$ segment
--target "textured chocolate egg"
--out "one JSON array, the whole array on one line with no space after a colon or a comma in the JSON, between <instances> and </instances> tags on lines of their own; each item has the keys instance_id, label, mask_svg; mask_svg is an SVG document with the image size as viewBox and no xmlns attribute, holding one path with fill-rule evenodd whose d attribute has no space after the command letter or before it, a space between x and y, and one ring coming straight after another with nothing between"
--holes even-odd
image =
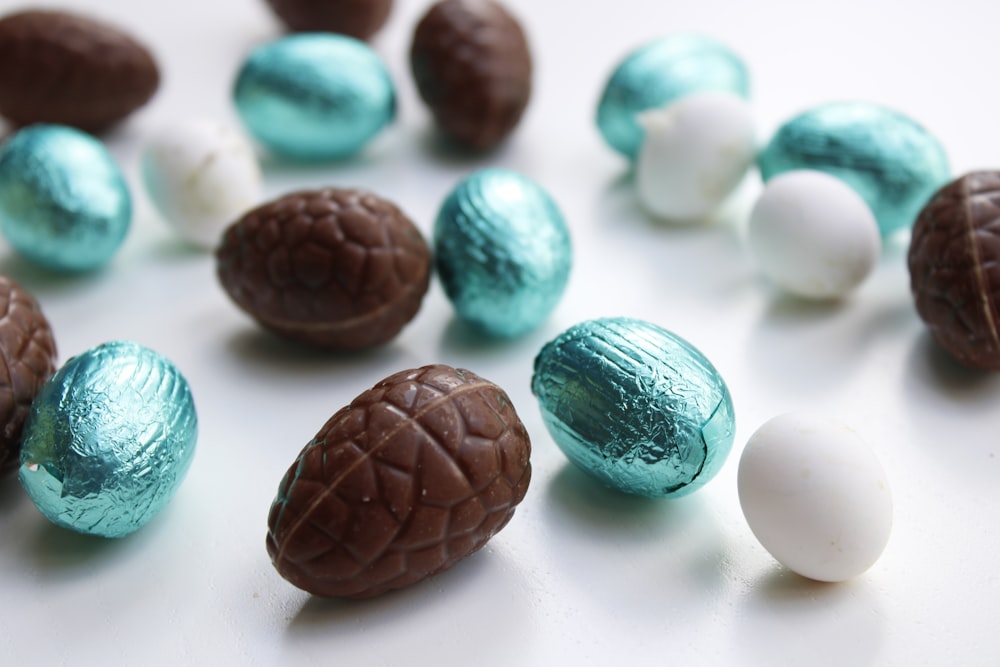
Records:
<instances>
[{"instance_id":1,"label":"textured chocolate egg","mask_svg":"<svg viewBox=\"0 0 1000 667\"><path fill-rule=\"evenodd\" d=\"M56 347L51 327L35 299L19 284L6 276L0 276L0 475L13 470L19 463L23 426L31 405L42 386L55 371Z\"/></svg>"},{"instance_id":2,"label":"textured chocolate egg","mask_svg":"<svg viewBox=\"0 0 1000 667\"><path fill-rule=\"evenodd\" d=\"M440 130L460 145L476 150L488 150L505 139L519 122L529 101L532 85L532 60L526 36L518 20L500 4L491 0L444 0L433 5L422 18L415 31L410 52L410 64L420 95L431 111Z\"/></svg>"},{"instance_id":3,"label":"textured chocolate egg","mask_svg":"<svg viewBox=\"0 0 1000 667\"><path fill-rule=\"evenodd\" d=\"M159 86L159 70L149 50L132 36L99 20L62 11L26 10L4 16L0 21L0 114L16 125L27 125L40 122L70 125L89 131L99 131L119 121L149 101Z\"/></svg>"},{"instance_id":4,"label":"textured chocolate egg","mask_svg":"<svg viewBox=\"0 0 1000 667\"><path fill-rule=\"evenodd\" d=\"M506 393L494 384L469 371L439 364L393 374L363 393L331 417L299 455L282 480L268 519L267 551L280 574L296 586L319 596L364 598L407 586L447 569L479 549L508 523L527 490L531 475L529 437Z\"/></svg>"},{"instance_id":5,"label":"textured chocolate egg","mask_svg":"<svg viewBox=\"0 0 1000 667\"><path fill-rule=\"evenodd\" d=\"M292 193L253 209L228 228L216 253L219 281L234 302L264 327L291 339L334 350L352 350L380 345L392 339L416 315L429 284L431 261L428 245L412 221L395 204L364 190L330 188Z\"/></svg>"},{"instance_id":6,"label":"textured chocolate egg","mask_svg":"<svg viewBox=\"0 0 1000 667\"><path fill-rule=\"evenodd\" d=\"M267 4L289 29L296 32L331 32L349 35L359 39L368 39L382 27L388 18L393 6L393 0L267 0Z\"/></svg>"},{"instance_id":7,"label":"textured chocolate egg","mask_svg":"<svg viewBox=\"0 0 1000 667\"><path fill-rule=\"evenodd\" d=\"M934 339L958 361L970 367L985 370L1000 371L1000 170L968 173L939 190L923 209L914 225L908 259L912 291L918 313L927 325Z\"/></svg>"}]
</instances>

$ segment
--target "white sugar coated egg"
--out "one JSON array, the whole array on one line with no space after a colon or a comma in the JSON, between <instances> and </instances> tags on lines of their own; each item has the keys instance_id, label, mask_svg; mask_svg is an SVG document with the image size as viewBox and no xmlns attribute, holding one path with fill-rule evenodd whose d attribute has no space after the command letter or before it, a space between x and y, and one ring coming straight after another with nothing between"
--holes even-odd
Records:
<instances>
[{"instance_id":1,"label":"white sugar coated egg","mask_svg":"<svg viewBox=\"0 0 1000 667\"><path fill-rule=\"evenodd\" d=\"M753 162L756 150L754 120L749 104L737 95L720 92L708 92L688 95L664 107L644 112L637 119L645 135L636 161L636 183L640 200L650 214L668 221L687 222L704 219L722 204L743 179Z\"/></svg>"},{"instance_id":2,"label":"white sugar coated egg","mask_svg":"<svg viewBox=\"0 0 1000 667\"><path fill-rule=\"evenodd\" d=\"M814 170L797 170L784 173L768 181L751 211L747 231L749 249L760 271L769 279L788 292L808 299L828 299L846 296L863 282L875 267L881 252L881 237L876 219L867 204L853 189L838 178Z\"/></svg>"},{"instance_id":3,"label":"white sugar coated egg","mask_svg":"<svg viewBox=\"0 0 1000 667\"><path fill-rule=\"evenodd\" d=\"M150 139L144 147L142 158L142 176L149 197L160 213L186 241L201 248L212 249L217 245L225 228L261 200L262 180L260 167L252 145L239 131L225 124L206 119L188 119L164 127Z\"/></svg>"},{"instance_id":4,"label":"white sugar coated egg","mask_svg":"<svg viewBox=\"0 0 1000 667\"><path fill-rule=\"evenodd\" d=\"M750 438L741 456L737 479L740 504L752 532L773 557L794 572L811 579L830 582L844 581L862 573L875 563L887 544L891 529L893 506L890 490L883 467L868 444L851 428L826 416L805 412L781 414L762 425Z\"/></svg>"}]
</instances>

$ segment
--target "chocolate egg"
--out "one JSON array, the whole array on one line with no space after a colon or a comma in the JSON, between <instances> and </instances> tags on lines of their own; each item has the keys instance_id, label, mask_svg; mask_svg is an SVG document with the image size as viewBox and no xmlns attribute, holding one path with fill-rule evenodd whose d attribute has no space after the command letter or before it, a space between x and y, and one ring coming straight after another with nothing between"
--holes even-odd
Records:
<instances>
[{"instance_id":1,"label":"chocolate egg","mask_svg":"<svg viewBox=\"0 0 1000 667\"><path fill-rule=\"evenodd\" d=\"M15 12L0 19L0 114L18 126L40 123L65 124L89 131L99 131L121 120L150 100L159 86L159 72L155 61L146 47L134 38L117 28L95 19L63 11L31 10Z\"/></svg>"},{"instance_id":2,"label":"chocolate egg","mask_svg":"<svg viewBox=\"0 0 1000 667\"><path fill-rule=\"evenodd\" d=\"M83 533L107 537L121 537L139 529L163 509L181 484L193 458L197 436L197 416L188 383L175 366L159 353L132 342L118 341L100 345L70 359L44 386L35 400L25 425L19 479L36 506L52 523Z\"/></svg>"},{"instance_id":3,"label":"chocolate egg","mask_svg":"<svg viewBox=\"0 0 1000 667\"><path fill-rule=\"evenodd\" d=\"M709 481L721 468L731 448L735 432L733 405L727 386L714 366L690 343L655 324L631 318L605 318L578 323L545 345L535 359L532 387L544 421L554 441L573 463L606 485L630 494L651 497L679 497L693 492Z\"/></svg>"},{"instance_id":4,"label":"chocolate egg","mask_svg":"<svg viewBox=\"0 0 1000 667\"><path fill-rule=\"evenodd\" d=\"M496 168L478 170L462 181L446 198L435 221L433 237L436 268L446 293L459 317L481 332L497 337L513 337L534 329L548 317L560 300L567 284L572 262L572 253L569 232L560 210L548 194L532 180L512 170Z\"/></svg>"},{"instance_id":5,"label":"chocolate egg","mask_svg":"<svg viewBox=\"0 0 1000 667\"><path fill-rule=\"evenodd\" d=\"M365 43L351 37L327 33L303 33L289 36L261 46L254 50L240 68L233 92L237 113L254 138L278 155L295 160L334 160L346 158L358 152L394 120L396 111L395 88L387 69L377 54Z\"/></svg>"},{"instance_id":6,"label":"chocolate egg","mask_svg":"<svg viewBox=\"0 0 1000 667\"><path fill-rule=\"evenodd\" d=\"M476 150L489 150L506 138L519 122L529 101L532 87L532 60L526 36L518 20L501 4L492 0L443 0L432 5L417 25L410 50L411 69L419 92L443 134L462 146Z\"/></svg>"},{"instance_id":7,"label":"chocolate egg","mask_svg":"<svg viewBox=\"0 0 1000 667\"><path fill-rule=\"evenodd\" d=\"M23 426L31 405L41 388L55 370L56 346L50 324L34 298L20 284L5 276L0 276L0 475L13 470L19 463Z\"/></svg>"},{"instance_id":8,"label":"chocolate egg","mask_svg":"<svg viewBox=\"0 0 1000 667\"><path fill-rule=\"evenodd\" d=\"M393 6L393 0L267 0L267 4L289 29L296 32L330 32L344 34L360 39L368 39L382 27L388 18Z\"/></svg>"},{"instance_id":9,"label":"chocolate egg","mask_svg":"<svg viewBox=\"0 0 1000 667\"><path fill-rule=\"evenodd\" d=\"M21 129L0 148L0 230L16 251L28 259L50 270L67 272L93 270L109 262L123 242L131 224L132 202L126 181L119 167L102 143L85 133L67 126L38 124Z\"/></svg>"},{"instance_id":10,"label":"chocolate egg","mask_svg":"<svg viewBox=\"0 0 1000 667\"><path fill-rule=\"evenodd\" d=\"M278 572L295 585L318 596L364 598L408 586L447 569L484 546L510 520L528 488L531 473L529 437L506 393L494 384L469 371L439 364L392 374L333 415L299 455L282 480L268 518L267 550Z\"/></svg>"},{"instance_id":11,"label":"chocolate egg","mask_svg":"<svg viewBox=\"0 0 1000 667\"><path fill-rule=\"evenodd\" d=\"M872 209L884 237L898 230L911 228L920 210L934 192L950 179L950 171L945 150L934 136L912 119L896 111L872 103L836 102L809 109L782 124L757 158L764 181L784 172L801 169L819 170L841 179L853 188Z\"/></svg>"},{"instance_id":12,"label":"chocolate egg","mask_svg":"<svg viewBox=\"0 0 1000 667\"><path fill-rule=\"evenodd\" d=\"M917 311L928 327L934 339L957 360L967 366L981 370L1000 371L1000 171L970 172L955 180L936 193L923 209L914 225L908 257L911 288Z\"/></svg>"},{"instance_id":13,"label":"chocolate egg","mask_svg":"<svg viewBox=\"0 0 1000 667\"><path fill-rule=\"evenodd\" d=\"M334 350L353 350L380 345L394 338L418 311L429 284L431 265L430 249L414 224L395 204L364 190L328 188L289 194L251 210L226 230L216 254L219 280L231 299L264 327L290 339Z\"/></svg>"},{"instance_id":14,"label":"chocolate egg","mask_svg":"<svg viewBox=\"0 0 1000 667\"><path fill-rule=\"evenodd\" d=\"M674 34L652 41L631 52L616 67L606 83L597 107L596 124L602 136L609 146L631 160L637 157L645 134L637 119L642 112L667 106L681 97L698 92L726 92L745 98L749 95L749 79L746 67L740 58L725 45L711 38L695 34Z\"/></svg>"}]
</instances>

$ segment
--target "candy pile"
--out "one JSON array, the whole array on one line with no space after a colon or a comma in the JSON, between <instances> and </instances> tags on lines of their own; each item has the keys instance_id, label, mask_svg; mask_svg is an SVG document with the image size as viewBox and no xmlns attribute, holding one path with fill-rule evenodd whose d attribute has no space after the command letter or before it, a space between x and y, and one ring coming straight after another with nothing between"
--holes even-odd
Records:
<instances>
[{"instance_id":1,"label":"candy pile","mask_svg":"<svg viewBox=\"0 0 1000 667\"><path fill-rule=\"evenodd\" d=\"M219 283L237 307L267 330L294 342L343 353L389 344L416 315L435 274L459 318L487 339L515 338L539 328L557 308L573 268L571 229L554 199L526 174L490 167L469 173L442 201L429 243L401 206L372 192L333 185L262 201L258 147L291 162L321 163L355 157L396 118L396 91L387 66L365 40L385 24L393 2L268 0L291 33L253 50L233 77L233 106L248 135L207 119L182 120L148 139L141 157L147 197L183 240L214 255ZM791 117L761 149L754 126L748 69L728 46L700 35L670 35L634 50L613 70L598 104L595 124L609 146L633 163L638 196L651 216L685 224L710 218L755 167L766 184L747 218L747 246L762 274L786 291L808 299L843 298L860 286L879 260L883 238L912 229L909 265L917 309L944 348L972 368L1000 370L1000 243L997 172L971 174L952 182L944 150L929 132L904 114L866 103L831 103ZM281 576L318 596L368 597L421 581L478 550L511 519L530 482L530 438L505 391L470 371L431 363L384 379L328 419L285 474L268 518L267 550ZM124 536L148 522L178 489L194 456L198 420L188 383L167 358L131 342L112 342L74 356L56 371L53 336L36 303L14 281L0 279L7 305L0 327L0 355L9 378L0 466L20 458L20 480L42 513L60 526L109 537ZM129 229L133 201L118 167L95 135L151 100L159 81L158 67L141 43L112 26L60 12L25 11L0 19L0 114L20 129L0 147L0 229L18 253L48 270L71 273L96 270L109 264ZM728 387L715 367L694 345L654 322L609 316L576 324L547 343L537 354L531 385L550 436L572 462L602 483L628 494L671 498L696 491L719 473L734 443L736 413ZM793 414L762 425L742 452L738 495L751 530L779 562L807 577L839 582L874 564L888 540L893 505L884 472L872 453L850 430L819 415ZM519 19L493 0L444 0L432 4L415 27L409 55L411 75L443 138L462 151L485 156L515 131L531 97L534 61Z\"/></svg>"}]
</instances>

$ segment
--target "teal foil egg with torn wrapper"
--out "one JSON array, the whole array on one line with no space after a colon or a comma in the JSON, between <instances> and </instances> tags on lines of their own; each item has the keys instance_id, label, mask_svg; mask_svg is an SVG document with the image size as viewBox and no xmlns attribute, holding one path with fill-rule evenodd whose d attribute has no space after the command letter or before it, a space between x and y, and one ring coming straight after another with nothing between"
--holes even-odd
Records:
<instances>
[{"instance_id":1,"label":"teal foil egg with torn wrapper","mask_svg":"<svg viewBox=\"0 0 1000 667\"><path fill-rule=\"evenodd\" d=\"M875 216L883 237L912 227L920 211L934 193L950 180L950 169L946 153L942 145L928 130L906 115L876 104L861 102L835 102L809 109L782 124L758 156L758 164L764 181L789 171L805 169L821 171L843 180L863 198Z\"/></svg>"},{"instance_id":2,"label":"teal foil egg with torn wrapper","mask_svg":"<svg viewBox=\"0 0 1000 667\"><path fill-rule=\"evenodd\" d=\"M532 390L538 400L544 423L558 446L573 463L609 487L631 494L648 497L680 497L700 488L719 472L731 449L735 432L734 410L729 389L715 367L690 343L657 325L638 319L620 317L591 320L576 324L545 345L535 359Z\"/></svg>"},{"instance_id":3,"label":"teal foil egg with torn wrapper","mask_svg":"<svg viewBox=\"0 0 1000 667\"><path fill-rule=\"evenodd\" d=\"M569 230L557 205L544 189L528 177L510 169L486 168L475 172L457 185L444 201L435 222L433 233L434 253L437 273L458 317L480 333L497 338L511 338L531 331L544 322L559 303L567 285L572 265L572 250Z\"/></svg>"},{"instance_id":4,"label":"teal foil egg with torn wrapper","mask_svg":"<svg viewBox=\"0 0 1000 667\"><path fill-rule=\"evenodd\" d=\"M731 93L745 99L749 96L749 77L747 69L741 58L728 47L715 39L696 34L680 33L659 38L632 51L616 67L604 87L597 108L596 123L601 135L609 146L631 160L636 158L643 141L644 131L636 120L642 112L666 106L686 95L703 92L722 92Z\"/></svg>"},{"instance_id":5,"label":"teal foil egg with torn wrapper","mask_svg":"<svg viewBox=\"0 0 1000 667\"><path fill-rule=\"evenodd\" d=\"M345 159L359 152L396 118L396 90L387 68L375 51L362 41L343 35L328 33L304 33L285 37L259 47L252 52L240 68L233 91L234 102L238 115L253 137L274 153L293 161L316 161Z\"/></svg>"},{"instance_id":6,"label":"teal foil egg with torn wrapper","mask_svg":"<svg viewBox=\"0 0 1000 667\"><path fill-rule=\"evenodd\" d=\"M172 362L153 350L128 341L105 343L70 359L44 386L34 401L25 425L19 480L41 513L55 524L82 533L114 538L122 537L142 527L166 506L184 479L193 458L197 436L197 415L188 383Z\"/></svg>"}]
</instances>

